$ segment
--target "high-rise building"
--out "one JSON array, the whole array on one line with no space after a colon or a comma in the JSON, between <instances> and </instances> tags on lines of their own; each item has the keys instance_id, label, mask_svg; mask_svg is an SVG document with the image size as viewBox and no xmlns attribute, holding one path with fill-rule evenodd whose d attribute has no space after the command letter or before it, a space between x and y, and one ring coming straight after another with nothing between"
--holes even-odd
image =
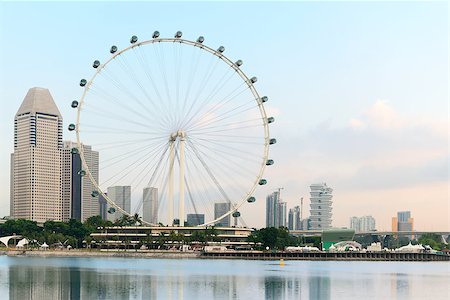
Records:
<instances>
[{"instance_id":1,"label":"high-rise building","mask_svg":"<svg viewBox=\"0 0 450 300\"><path fill-rule=\"evenodd\" d=\"M276 191L266 197L266 227L286 227L286 221L287 211L286 202L282 202L280 196L280 191Z\"/></svg>"},{"instance_id":2,"label":"high-rise building","mask_svg":"<svg viewBox=\"0 0 450 300\"><path fill-rule=\"evenodd\" d=\"M76 143L69 141L65 141L62 150L62 188L63 210L63 219L67 220L71 218L83 221L92 216L99 215L100 211L99 203L99 199L91 196L92 191L96 189L89 178L80 176L78 173L83 167L79 153L73 153L72 149L78 150ZM83 154L90 172L94 179L98 182L99 166L99 155L97 151L92 151L91 146L83 145Z\"/></svg>"},{"instance_id":3,"label":"high-rise building","mask_svg":"<svg viewBox=\"0 0 450 300\"><path fill-rule=\"evenodd\" d=\"M223 203L215 203L214 206L214 219L216 219L223 215L231 210L231 203L225 203L227 202ZM229 227L230 225L230 215L227 216L219 221L219 222L214 225L224 227Z\"/></svg>"},{"instance_id":4,"label":"high-rise building","mask_svg":"<svg viewBox=\"0 0 450 300\"><path fill-rule=\"evenodd\" d=\"M393 232L402 231L413 231L414 229L414 220L411 216L411 212L409 211L402 211L397 213L397 217L393 217L392 220L392 230Z\"/></svg>"},{"instance_id":5,"label":"high-rise building","mask_svg":"<svg viewBox=\"0 0 450 300\"><path fill-rule=\"evenodd\" d=\"M375 219L371 216L367 216L357 217L355 216L350 218L350 228L355 230L355 232L368 232L376 230L376 224Z\"/></svg>"},{"instance_id":6,"label":"high-rise building","mask_svg":"<svg viewBox=\"0 0 450 300\"><path fill-rule=\"evenodd\" d=\"M289 211L288 218L288 229L291 230L300 230L301 226L300 213L300 206L295 206L295 207L290 209Z\"/></svg>"},{"instance_id":7,"label":"high-rise building","mask_svg":"<svg viewBox=\"0 0 450 300\"><path fill-rule=\"evenodd\" d=\"M129 213L130 213L131 209L131 186L113 186L107 188L107 192L108 198L124 210ZM117 211L113 213L108 215L107 219L110 221L114 221L121 218L123 214Z\"/></svg>"},{"instance_id":8,"label":"high-rise building","mask_svg":"<svg viewBox=\"0 0 450 300\"><path fill-rule=\"evenodd\" d=\"M158 189L153 187L147 187L143 189L143 220L149 222L153 224L157 224L158 222Z\"/></svg>"},{"instance_id":9,"label":"high-rise building","mask_svg":"<svg viewBox=\"0 0 450 300\"><path fill-rule=\"evenodd\" d=\"M319 183L317 184L313 184L309 187L311 188L310 195L310 210L311 230L320 230L327 229L331 228L332 220L332 188L328 187L325 183Z\"/></svg>"},{"instance_id":10,"label":"high-rise building","mask_svg":"<svg viewBox=\"0 0 450 300\"><path fill-rule=\"evenodd\" d=\"M189 225L190 226L195 226L200 225L205 223L205 221L204 214L187 214L187 222Z\"/></svg>"},{"instance_id":11,"label":"high-rise building","mask_svg":"<svg viewBox=\"0 0 450 300\"><path fill-rule=\"evenodd\" d=\"M14 122L14 152L12 156L11 167L11 217L20 218L43 222L50 220L62 221L63 217L61 152L63 146L62 135L63 131L62 124L62 117L48 89L35 87L29 90L16 114Z\"/></svg>"}]
</instances>

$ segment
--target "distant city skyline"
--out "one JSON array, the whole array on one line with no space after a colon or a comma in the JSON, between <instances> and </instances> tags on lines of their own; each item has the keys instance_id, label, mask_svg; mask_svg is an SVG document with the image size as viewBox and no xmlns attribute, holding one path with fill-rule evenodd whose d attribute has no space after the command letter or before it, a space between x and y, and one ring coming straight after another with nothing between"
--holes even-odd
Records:
<instances>
[{"instance_id":1,"label":"distant city skyline","mask_svg":"<svg viewBox=\"0 0 450 300\"><path fill-rule=\"evenodd\" d=\"M50 89L63 117L64 140L76 140L64 129L76 118L69 102L80 97L79 79L90 75L90 65L94 59L106 57L109 45L117 43L120 48L127 44L131 35L149 38L154 29L170 37L179 29L188 37L204 35L210 45L224 45L230 58L243 58L246 72L259 77L258 89L270 98L266 109L277 121L269 132L279 143L269 151L276 164L264 172L269 184L256 188L256 202L241 209L242 217L251 228L264 226L265 196L283 185L283 199L289 208L300 205L300 198L305 197L304 207L309 207L309 184L326 181L333 189L333 226L346 227L351 216L372 215L377 221L377 230L391 229L392 218L398 211L409 210L414 217L414 228L420 230L446 230L450 229L449 212L449 185L448 48L448 2L362 2L331 3L327 2L267 3L141 3L109 3L106 9L103 3L26 3L1 2L0 7L0 98L2 102L0 136L3 146L0 150L0 165L4 171L0 177L0 216L9 215L10 203L10 154L13 150L13 122L15 114L29 87L40 86ZM149 20L148 11L159 11ZM199 10L209 18L198 18ZM100 22L97 12L101 10L104 14ZM79 18L85 20L80 27Z\"/></svg>"}]
</instances>

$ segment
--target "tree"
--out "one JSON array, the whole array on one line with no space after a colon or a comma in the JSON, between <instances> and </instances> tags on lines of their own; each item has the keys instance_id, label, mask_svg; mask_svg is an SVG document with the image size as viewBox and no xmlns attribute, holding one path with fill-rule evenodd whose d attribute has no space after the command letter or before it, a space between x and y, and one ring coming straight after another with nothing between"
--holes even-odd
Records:
<instances>
[{"instance_id":1,"label":"tree","mask_svg":"<svg viewBox=\"0 0 450 300\"><path fill-rule=\"evenodd\" d=\"M418 239L418 242L423 245L428 245L435 250L442 250L444 249L446 245L443 243L442 242L442 237L436 234L432 233L428 233L423 235Z\"/></svg>"}]
</instances>

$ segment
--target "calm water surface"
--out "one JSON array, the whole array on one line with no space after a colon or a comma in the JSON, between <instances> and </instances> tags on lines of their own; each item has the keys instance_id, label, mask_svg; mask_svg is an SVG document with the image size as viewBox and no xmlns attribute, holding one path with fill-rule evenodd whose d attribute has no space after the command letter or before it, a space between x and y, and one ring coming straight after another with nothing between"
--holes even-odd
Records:
<instances>
[{"instance_id":1,"label":"calm water surface","mask_svg":"<svg viewBox=\"0 0 450 300\"><path fill-rule=\"evenodd\" d=\"M275 261L177 259L100 258L58 258L14 257L0 256L0 299L200 299L434 299L450 299L450 262L350 262L286 261L284 267Z\"/></svg>"}]
</instances>

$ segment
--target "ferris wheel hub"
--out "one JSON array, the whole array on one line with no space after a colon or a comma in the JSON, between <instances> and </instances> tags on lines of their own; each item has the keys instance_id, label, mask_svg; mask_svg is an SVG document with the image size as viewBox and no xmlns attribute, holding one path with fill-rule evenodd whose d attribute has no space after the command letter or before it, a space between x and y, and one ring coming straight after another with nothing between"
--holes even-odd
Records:
<instances>
[{"instance_id":1,"label":"ferris wheel hub","mask_svg":"<svg viewBox=\"0 0 450 300\"><path fill-rule=\"evenodd\" d=\"M186 136L186 132L182 130L178 130L178 131L171 133L169 140L172 142L176 141L178 137L179 138L181 139L179 140L184 140Z\"/></svg>"}]
</instances>

